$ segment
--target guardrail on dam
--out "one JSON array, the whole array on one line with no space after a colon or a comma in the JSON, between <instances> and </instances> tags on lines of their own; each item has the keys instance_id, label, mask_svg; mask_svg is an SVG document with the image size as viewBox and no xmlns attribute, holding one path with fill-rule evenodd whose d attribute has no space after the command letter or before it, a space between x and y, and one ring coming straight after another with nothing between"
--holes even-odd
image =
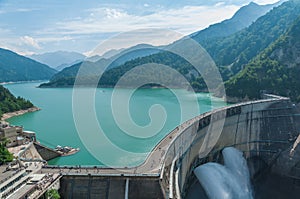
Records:
<instances>
[{"instance_id":1,"label":"guardrail on dam","mask_svg":"<svg viewBox=\"0 0 300 199\"><path fill-rule=\"evenodd\" d=\"M224 147L233 146L244 152L246 158L258 157L267 164L272 164L281 152L288 150L298 136L299 122L298 111L295 105L292 104L288 98L283 98L276 98L254 101L230 106L215 110L198 116L184 123L176 128L169 134L156 146L143 164L137 167L116 169L92 167L70 167L48 166L42 169L43 173L58 172L63 174L60 192L63 198L180 198L185 196L186 192L190 185L193 178L193 169L203 163L219 159L219 153Z\"/></svg>"}]
</instances>

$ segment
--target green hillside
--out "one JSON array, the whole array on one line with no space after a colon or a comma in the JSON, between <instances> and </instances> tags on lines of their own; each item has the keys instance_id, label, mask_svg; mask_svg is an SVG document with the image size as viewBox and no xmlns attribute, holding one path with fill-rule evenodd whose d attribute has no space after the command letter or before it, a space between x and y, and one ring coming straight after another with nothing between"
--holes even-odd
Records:
<instances>
[{"instance_id":1,"label":"green hillside","mask_svg":"<svg viewBox=\"0 0 300 199\"><path fill-rule=\"evenodd\" d=\"M275 42L267 48L246 66L245 69L232 78L225 84L227 96L230 98L259 99L261 90L262 91L290 97L294 101L300 102L300 80L299 76L300 72L300 18L299 18L290 29Z\"/></svg>"},{"instance_id":2,"label":"green hillside","mask_svg":"<svg viewBox=\"0 0 300 199\"><path fill-rule=\"evenodd\" d=\"M1 84L0 87L0 119L3 113L4 113L16 111L33 107L33 105L31 102L20 97L16 97L11 94L8 89L4 88Z\"/></svg>"},{"instance_id":3,"label":"green hillside","mask_svg":"<svg viewBox=\"0 0 300 199\"><path fill-rule=\"evenodd\" d=\"M7 82L14 81L12 82L21 81L43 80L47 80L57 72L53 69L45 65L23 56L17 54L11 51L4 49L0 48L0 82Z\"/></svg>"},{"instance_id":4,"label":"green hillside","mask_svg":"<svg viewBox=\"0 0 300 199\"><path fill-rule=\"evenodd\" d=\"M99 82L99 86L110 87L114 86L123 75L128 71L134 68L134 67L149 63L162 64L170 66L178 71L186 77L189 81L193 81L196 79L195 76L190 73L190 71L195 71L191 65L186 61L177 55L167 52L155 54L140 58L129 61L122 65L111 69L106 71L102 76ZM88 85L103 71L102 64L106 60L102 59L95 63L89 62L85 62L82 64L78 64L73 66L69 68L64 69L63 72L57 74L53 77L49 83L45 83L39 86L41 87L69 87L73 85L78 71L80 66L83 75L77 77L83 85ZM143 76L144 80L149 79L149 82L152 76L160 74L154 74L150 70L149 74L144 72L135 77L131 76L130 81L133 82L142 76ZM173 76L164 74L164 79L170 79L170 82L175 83L174 87L182 87L181 82L176 82L172 81ZM196 76L200 75L195 72ZM163 73L163 71L160 72Z\"/></svg>"},{"instance_id":5,"label":"green hillside","mask_svg":"<svg viewBox=\"0 0 300 199\"><path fill-rule=\"evenodd\" d=\"M296 0L295 1L291 0L282 4L281 6L276 7L269 12L265 15L259 18L257 21L247 28L227 37L215 39L209 39L204 41L200 41L200 44L206 49L218 66L223 68L223 79L226 80L233 75L237 73L253 58L272 43L278 39L281 35L285 33L288 29L300 15L300 1Z\"/></svg>"}]
</instances>

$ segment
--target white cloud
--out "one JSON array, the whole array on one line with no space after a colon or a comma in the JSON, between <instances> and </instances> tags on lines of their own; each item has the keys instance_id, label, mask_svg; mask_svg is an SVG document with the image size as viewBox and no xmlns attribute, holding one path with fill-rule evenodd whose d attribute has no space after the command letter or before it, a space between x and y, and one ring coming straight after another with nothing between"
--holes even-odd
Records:
<instances>
[{"instance_id":1,"label":"white cloud","mask_svg":"<svg viewBox=\"0 0 300 199\"><path fill-rule=\"evenodd\" d=\"M33 49L29 50L27 48L29 45L32 49L32 45L27 43L31 40L27 38L28 36L21 37L17 37L13 35L13 33L10 29L6 29L0 28L0 48L3 48L11 50L21 55L29 55L35 53L31 50Z\"/></svg>"},{"instance_id":2,"label":"white cloud","mask_svg":"<svg viewBox=\"0 0 300 199\"><path fill-rule=\"evenodd\" d=\"M34 11L39 9L35 9L23 8L19 8L14 11L16 12L29 12Z\"/></svg>"},{"instance_id":3,"label":"white cloud","mask_svg":"<svg viewBox=\"0 0 300 199\"><path fill-rule=\"evenodd\" d=\"M2 37L8 34L12 34L12 31L10 29L2 28L0 26L0 37Z\"/></svg>"},{"instance_id":4,"label":"white cloud","mask_svg":"<svg viewBox=\"0 0 300 199\"><path fill-rule=\"evenodd\" d=\"M223 1L216 3L215 6L224 6L226 3Z\"/></svg>"},{"instance_id":5,"label":"white cloud","mask_svg":"<svg viewBox=\"0 0 300 199\"><path fill-rule=\"evenodd\" d=\"M202 29L213 23L219 22L232 16L236 12L239 7L231 5L229 6L218 6L186 6L182 8L176 9L163 10L143 16L128 14L125 10L108 8L101 8L90 10L88 17L78 20L76 19L62 22L58 22L56 27L48 33L58 33L71 35L74 34L83 34L106 33L114 33L147 28L159 28L176 30L184 34L188 34L200 29Z\"/></svg>"},{"instance_id":6,"label":"white cloud","mask_svg":"<svg viewBox=\"0 0 300 199\"><path fill-rule=\"evenodd\" d=\"M33 47L37 49L41 49L41 48L38 42L33 38L29 36L24 36L20 38L23 43L29 46Z\"/></svg>"},{"instance_id":7,"label":"white cloud","mask_svg":"<svg viewBox=\"0 0 300 199\"><path fill-rule=\"evenodd\" d=\"M37 8L5 8L5 10L3 9L0 10L0 14L13 13L21 12L22 13L36 11L40 10Z\"/></svg>"},{"instance_id":8,"label":"white cloud","mask_svg":"<svg viewBox=\"0 0 300 199\"><path fill-rule=\"evenodd\" d=\"M0 39L0 48L2 48L10 50L17 53L17 54L25 56L34 54L36 52L26 50L16 46L13 44L6 44L2 41Z\"/></svg>"},{"instance_id":9,"label":"white cloud","mask_svg":"<svg viewBox=\"0 0 300 199\"><path fill-rule=\"evenodd\" d=\"M261 5L270 4L272 4L277 2L280 0L255 0L254 2Z\"/></svg>"},{"instance_id":10,"label":"white cloud","mask_svg":"<svg viewBox=\"0 0 300 199\"><path fill-rule=\"evenodd\" d=\"M41 37L34 39L39 43L43 43L52 42L56 42L65 41L72 40L73 38L69 36L43 36L45 37Z\"/></svg>"},{"instance_id":11,"label":"white cloud","mask_svg":"<svg viewBox=\"0 0 300 199\"><path fill-rule=\"evenodd\" d=\"M45 48L40 47L43 43L43 46L48 44L50 43L54 45L56 45L63 41L70 41L75 39L69 36L64 36L56 35L39 37L33 38L29 36L16 37L12 36L9 37L1 35L2 31L10 33L12 31L3 29L0 28L0 48L3 48L11 50L19 54L24 56L34 54L38 52L42 52L40 50ZM48 51L50 49L45 49Z\"/></svg>"},{"instance_id":12,"label":"white cloud","mask_svg":"<svg viewBox=\"0 0 300 199\"><path fill-rule=\"evenodd\" d=\"M119 19L127 16L127 13L120 11L116 9L111 9L107 8L105 9L106 13L106 17L109 19Z\"/></svg>"},{"instance_id":13,"label":"white cloud","mask_svg":"<svg viewBox=\"0 0 300 199\"><path fill-rule=\"evenodd\" d=\"M60 40L72 40L80 42L88 42L89 48L85 48L85 52L94 47L101 42L104 42L112 36L124 32L132 31L134 30L153 29L157 34L142 33L138 36L136 31L134 36L126 38L122 41L110 45L101 52L97 52L97 54L101 54L107 50L128 47L139 43L133 40L140 38L139 42L155 45L163 45L168 44L178 39L183 36L205 28L209 25L231 17L239 8L239 6L231 5L213 5L209 6L187 6L176 9L164 9L160 8L160 11L149 13L145 15L132 14L123 9L116 8L112 8L108 6L86 10L86 14L79 17L74 17L73 19L65 20L56 23L55 26L48 26L47 28L36 33L40 37L35 39L37 42L46 46L51 43L53 45ZM160 34L166 29L173 30L175 34L173 35ZM130 43L126 41L130 39Z\"/></svg>"}]
</instances>

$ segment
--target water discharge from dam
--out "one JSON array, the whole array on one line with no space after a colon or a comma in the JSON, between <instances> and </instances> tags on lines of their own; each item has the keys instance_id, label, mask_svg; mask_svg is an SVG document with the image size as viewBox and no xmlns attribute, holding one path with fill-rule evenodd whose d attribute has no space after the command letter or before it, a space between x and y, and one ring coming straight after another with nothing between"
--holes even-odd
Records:
<instances>
[{"instance_id":1,"label":"water discharge from dam","mask_svg":"<svg viewBox=\"0 0 300 199\"><path fill-rule=\"evenodd\" d=\"M195 169L194 172L206 193L210 199L218 198L231 199L237 199L241 198L246 199L253 199L252 191L251 187L249 170L247 164L246 160L243 156L242 152L232 147L228 147L223 149L222 153L224 161L224 165L216 163L208 163L200 166Z\"/></svg>"}]
</instances>

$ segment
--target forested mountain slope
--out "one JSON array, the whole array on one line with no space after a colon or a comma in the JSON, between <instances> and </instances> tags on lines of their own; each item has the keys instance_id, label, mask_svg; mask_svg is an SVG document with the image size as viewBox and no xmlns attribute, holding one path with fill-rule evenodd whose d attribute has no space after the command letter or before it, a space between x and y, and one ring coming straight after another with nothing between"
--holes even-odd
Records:
<instances>
[{"instance_id":1,"label":"forested mountain slope","mask_svg":"<svg viewBox=\"0 0 300 199\"><path fill-rule=\"evenodd\" d=\"M42 64L38 62L28 58L17 54L11 51L4 49L0 48L0 82L7 82L14 81L12 82L21 81L44 80L50 79L56 72L57 71L44 64Z\"/></svg>"},{"instance_id":2,"label":"forested mountain slope","mask_svg":"<svg viewBox=\"0 0 300 199\"><path fill-rule=\"evenodd\" d=\"M300 17L294 24L287 33L283 35L275 42L267 48L253 60L240 72L236 76L232 78L225 84L227 96L232 99L234 98L239 99L256 99L260 98L260 92L263 91L289 97L294 101L300 102L300 80L299 76L300 72Z\"/></svg>"},{"instance_id":3,"label":"forested mountain slope","mask_svg":"<svg viewBox=\"0 0 300 199\"><path fill-rule=\"evenodd\" d=\"M3 113L4 113L16 111L33 107L33 105L31 102L20 97L16 97L11 94L8 89L4 88L1 84L0 87L0 119Z\"/></svg>"}]
</instances>

